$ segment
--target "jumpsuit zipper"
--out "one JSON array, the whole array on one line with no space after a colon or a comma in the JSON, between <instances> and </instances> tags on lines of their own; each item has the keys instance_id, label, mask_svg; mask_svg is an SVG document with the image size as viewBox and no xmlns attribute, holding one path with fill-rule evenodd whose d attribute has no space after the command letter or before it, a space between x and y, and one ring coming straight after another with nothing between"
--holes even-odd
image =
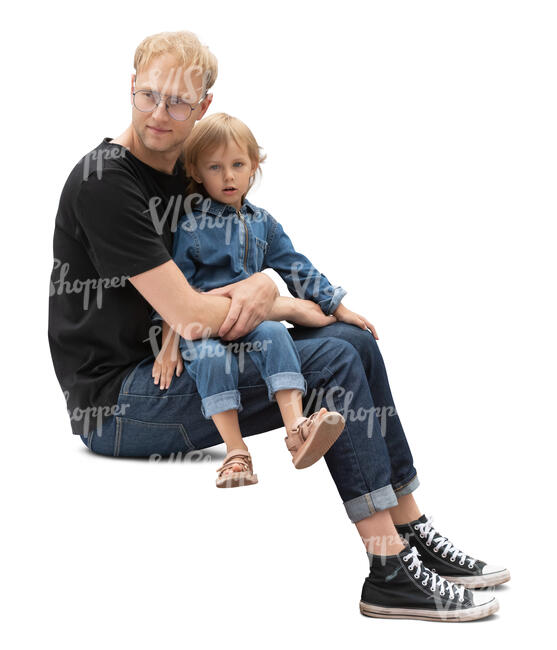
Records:
<instances>
[{"instance_id":1,"label":"jumpsuit zipper","mask_svg":"<svg viewBox=\"0 0 557 650\"><path fill-rule=\"evenodd\" d=\"M247 260L249 241L249 236L247 226L244 218L240 211L236 210L237 214L241 220L243 224L245 232L245 243L244 264L244 268L247 272Z\"/></svg>"}]
</instances>

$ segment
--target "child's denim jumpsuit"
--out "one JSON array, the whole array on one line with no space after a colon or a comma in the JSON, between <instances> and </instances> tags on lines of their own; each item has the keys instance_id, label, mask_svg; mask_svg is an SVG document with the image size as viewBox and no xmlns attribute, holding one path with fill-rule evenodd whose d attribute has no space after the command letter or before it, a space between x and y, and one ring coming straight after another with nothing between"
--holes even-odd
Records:
<instances>
[{"instance_id":1,"label":"child's denim jumpsuit","mask_svg":"<svg viewBox=\"0 0 557 650\"><path fill-rule=\"evenodd\" d=\"M173 258L192 286L203 291L242 280L266 268L272 268L281 275L292 295L315 301L327 316L335 311L347 292L341 287L331 285L325 276L319 273L305 256L295 251L291 241L279 223L267 212L245 199L240 211L229 205L207 198L199 202L180 219L174 240ZM244 355L248 353L266 383L270 400L274 402L274 392L284 389L299 389L305 396L307 388L296 348L287 330L280 322L264 321L250 333L232 342L225 342L215 338L206 338L193 341L180 338L180 349L188 372L195 381L202 400L202 413L207 419L217 413L229 410L241 410L240 395L238 388L238 373L243 370Z\"/></svg>"}]
</instances>

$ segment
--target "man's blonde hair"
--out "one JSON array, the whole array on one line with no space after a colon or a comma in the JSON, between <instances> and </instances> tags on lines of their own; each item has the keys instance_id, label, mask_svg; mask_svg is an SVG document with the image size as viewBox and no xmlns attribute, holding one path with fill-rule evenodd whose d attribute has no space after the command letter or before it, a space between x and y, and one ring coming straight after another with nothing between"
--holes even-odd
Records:
<instances>
[{"instance_id":1,"label":"man's blonde hair","mask_svg":"<svg viewBox=\"0 0 557 650\"><path fill-rule=\"evenodd\" d=\"M151 62L155 57L165 54L170 54L176 58L178 64L186 68L194 67L198 68L203 77L204 89L207 90L212 87L216 80L218 72L218 65L216 57L210 51L208 47L202 44L194 33L187 31L178 31L176 32L163 32L146 37L137 47L134 57L134 66L136 73Z\"/></svg>"},{"instance_id":2,"label":"man's blonde hair","mask_svg":"<svg viewBox=\"0 0 557 650\"><path fill-rule=\"evenodd\" d=\"M221 112L205 117L196 123L185 143L185 150L184 163L188 180L188 193L198 193L207 198L207 194L203 185L196 182L191 176L192 167L196 166L201 154L213 152L222 146L227 146L230 141L234 141L239 147L246 149L249 158L256 169L249 183L248 189L242 197L242 202L255 181L256 175L261 173L261 164L266 160L266 155L261 153L261 148L258 144L253 134L246 124L237 118Z\"/></svg>"}]
</instances>

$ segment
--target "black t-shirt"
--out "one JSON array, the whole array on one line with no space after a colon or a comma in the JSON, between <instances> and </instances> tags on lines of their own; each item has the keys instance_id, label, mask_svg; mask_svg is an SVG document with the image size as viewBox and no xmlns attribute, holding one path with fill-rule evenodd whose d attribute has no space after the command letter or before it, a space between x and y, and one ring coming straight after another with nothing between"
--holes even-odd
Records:
<instances>
[{"instance_id":1,"label":"black t-shirt","mask_svg":"<svg viewBox=\"0 0 557 650\"><path fill-rule=\"evenodd\" d=\"M142 162L121 145L110 144L111 138L105 138L102 143L86 155L71 172L62 192L55 223L53 247L54 263L51 277L49 311L49 342L55 370L66 400L73 433L85 435L102 424L108 416L118 414L117 401L122 382L128 371L153 352L149 342L152 308L127 279L171 260L172 244L172 225L182 212L187 179L179 162L171 175L160 172Z\"/></svg>"}]
</instances>

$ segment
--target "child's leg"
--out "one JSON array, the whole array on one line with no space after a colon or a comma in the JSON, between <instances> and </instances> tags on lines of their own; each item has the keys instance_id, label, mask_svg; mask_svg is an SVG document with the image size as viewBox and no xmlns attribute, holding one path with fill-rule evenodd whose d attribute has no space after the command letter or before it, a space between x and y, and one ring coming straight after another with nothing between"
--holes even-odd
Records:
<instances>
[{"instance_id":1,"label":"child's leg","mask_svg":"<svg viewBox=\"0 0 557 650\"><path fill-rule=\"evenodd\" d=\"M325 407L308 418L303 417L302 398L306 391L306 383L301 371L299 357L293 341L285 327L280 322L264 321L250 333L240 340L241 345L245 346L267 385L270 400L276 399L287 431L286 444L293 457L294 466L300 469L311 465L321 458L334 443L344 428L344 420L340 414L335 412L329 413ZM238 353L241 361L243 351L241 347Z\"/></svg>"},{"instance_id":2,"label":"child's leg","mask_svg":"<svg viewBox=\"0 0 557 650\"><path fill-rule=\"evenodd\" d=\"M239 425L238 412L235 410L229 410L213 414L211 417L225 444L226 444L227 452L233 449L248 449L243 439Z\"/></svg>"},{"instance_id":3,"label":"child's leg","mask_svg":"<svg viewBox=\"0 0 557 650\"><path fill-rule=\"evenodd\" d=\"M286 328L280 322L270 321L263 321L259 326L239 340L237 352L241 371L242 361L248 353L268 386L269 401L273 401L277 395L282 393L280 406L283 417L291 421L294 413L296 417L302 416L302 397L306 391L306 383L302 373L300 359L295 345Z\"/></svg>"},{"instance_id":4,"label":"child's leg","mask_svg":"<svg viewBox=\"0 0 557 650\"><path fill-rule=\"evenodd\" d=\"M238 410L240 406L240 398L238 388L238 363L236 355L232 352L217 339L202 339L195 341L184 341L181 348L187 371L194 380L202 400L202 409L204 417L212 419L227 447L227 455L234 450L248 450L242 438L238 417ZM218 484L223 477L238 472L246 471L246 462L251 463L251 459L237 457L238 462L225 462L226 466L219 474Z\"/></svg>"},{"instance_id":5,"label":"child's leg","mask_svg":"<svg viewBox=\"0 0 557 650\"><path fill-rule=\"evenodd\" d=\"M302 393L300 390L291 390L285 389L276 391L274 396L278 404L285 427L288 430L293 429L297 420L303 416Z\"/></svg>"},{"instance_id":6,"label":"child's leg","mask_svg":"<svg viewBox=\"0 0 557 650\"><path fill-rule=\"evenodd\" d=\"M210 419L214 414L232 410L240 410L240 394L238 390L238 363L235 355L229 353L224 345L218 339L209 338L192 341L181 341L181 351L187 372L195 380L198 391L202 399L202 411L205 418Z\"/></svg>"}]
</instances>

